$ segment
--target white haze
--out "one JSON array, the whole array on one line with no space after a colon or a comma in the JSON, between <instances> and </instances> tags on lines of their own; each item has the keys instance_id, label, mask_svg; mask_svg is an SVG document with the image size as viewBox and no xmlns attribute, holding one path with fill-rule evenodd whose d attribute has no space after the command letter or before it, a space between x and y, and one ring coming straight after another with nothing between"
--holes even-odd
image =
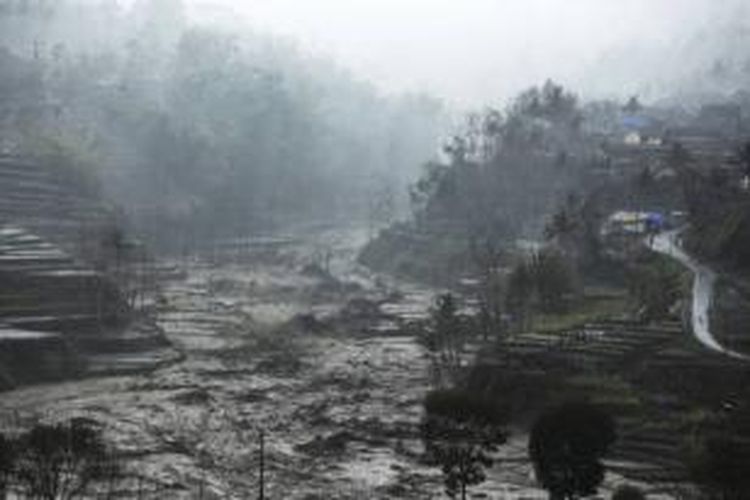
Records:
<instances>
[{"instance_id":1,"label":"white haze","mask_svg":"<svg viewBox=\"0 0 750 500\"><path fill-rule=\"evenodd\" d=\"M622 96L634 93L664 95L665 71L681 73L691 62L684 48L720 29L729 21L741 21L749 14L742 0L338 0L193 0L191 12L195 20L218 19L246 22L256 30L295 39L303 48L330 55L361 77L370 79L387 91L426 91L455 103L473 106L505 100L520 90L550 77L589 96Z\"/></svg>"}]
</instances>

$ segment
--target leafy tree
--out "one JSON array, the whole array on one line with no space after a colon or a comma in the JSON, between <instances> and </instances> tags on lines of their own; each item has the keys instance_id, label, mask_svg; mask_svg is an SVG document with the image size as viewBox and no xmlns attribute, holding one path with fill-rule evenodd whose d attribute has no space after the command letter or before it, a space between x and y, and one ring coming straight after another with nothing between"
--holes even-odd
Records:
<instances>
[{"instance_id":1,"label":"leafy tree","mask_svg":"<svg viewBox=\"0 0 750 500\"><path fill-rule=\"evenodd\" d=\"M509 277L508 292L506 300L509 309L515 317L516 322L522 330L526 327L530 319L531 310L530 305L533 297L534 289L534 282L532 273L526 261L522 261L513 268Z\"/></svg>"},{"instance_id":2,"label":"leafy tree","mask_svg":"<svg viewBox=\"0 0 750 500\"><path fill-rule=\"evenodd\" d=\"M438 383L442 382L442 368L447 369L450 374L457 377L461 364L461 357L468 333L468 324L466 318L459 314L454 296L449 293L438 296L431 312L430 324L421 332L420 339L421 343L431 355Z\"/></svg>"},{"instance_id":3,"label":"leafy tree","mask_svg":"<svg viewBox=\"0 0 750 500\"><path fill-rule=\"evenodd\" d=\"M543 249L533 254L529 262L533 279L539 298L541 309L546 312L559 310L564 307L567 296L574 291L573 274L571 268L563 255L553 249Z\"/></svg>"},{"instance_id":4,"label":"leafy tree","mask_svg":"<svg viewBox=\"0 0 750 500\"><path fill-rule=\"evenodd\" d=\"M445 148L446 161L431 165L412 190L412 198L418 230L429 231L431 237L447 240L468 239L482 240L485 235L499 235L506 244L519 236L524 228L549 214L560 200L560 195L573 189L594 153L594 144L580 131L581 114L576 97L551 81L539 87L534 87L519 95L503 113L495 109L469 116L463 133L451 139Z\"/></svg>"},{"instance_id":5,"label":"leafy tree","mask_svg":"<svg viewBox=\"0 0 750 500\"><path fill-rule=\"evenodd\" d=\"M635 114L642 110L643 106L641 104L637 96L634 95L629 98L627 103L624 105L623 110L628 113Z\"/></svg>"},{"instance_id":6,"label":"leafy tree","mask_svg":"<svg viewBox=\"0 0 750 500\"><path fill-rule=\"evenodd\" d=\"M566 403L541 415L535 423L532 429L529 442L529 451L537 479L549 493L552 500L565 500L595 494L604 477L604 467L600 460L616 438L614 421L609 415L599 408L588 403Z\"/></svg>"},{"instance_id":7,"label":"leafy tree","mask_svg":"<svg viewBox=\"0 0 750 500\"><path fill-rule=\"evenodd\" d=\"M597 195L591 195L582 199L571 193L552 216L545 226L545 237L558 248L567 259L578 269L590 269L598 264L601 258L601 246L600 231L602 220L602 209Z\"/></svg>"},{"instance_id":8,"label":"leafy tree","mask_svg":"<svg viewBox=\"0 0 750 500\"><path fill-rule=\"evenodd\" d=\"M670 261L658 256L651 256L636 263L631 269L629 281L630 294L635 300L638 306L639 317L645 321L657 320L667 316L671 307L682 296L682 282L681 271Z\"/></svg>"},{"instance_id":9,"label":"leafy tree","mask_svg":"<svg viewBox=\"0 0 750 500\"><path fill-rule=\"evenodd\" d=\"M477 289L477 300L479 308L478 323L485 341L491 335L500 333L503 328L503 314L505 293L504 278L501 266L505 256L502 241L491 227L486 227L482 233L473 235L470 239L470 250L475 269L479 278L479 285Z\"/></svg>"},{"instance_id":10,"label":"leafy tree","mask_svg":"<svg viewBox=\"0 0 750 500\"><path fill-rule=\"evenodd\" d=\"M442 468L446 493L453 499L459 494L462 500L466 499L468 486L479 484L485 480L485 469L492 466L493 462L491 454L507 440L507 433L504 427L507 421L507 410L496 402L458 389L432 391L427 395L424 402L425 414L421 427L421 431L427 456L434 463Z\"/></svg>"},{"instance_id":11,"label":"leafy tree","mask_svg":"<svg viewBox=\"0 0 750 500\"><path fill-rule=\"evenodd\" d=\"M545 228L545 237L551 240L557 239L561 242L561 246L566 247L569 239L574 236L580 225L578 213L577 200L573 197L569 197L564 204L553 216Z\"/></svg>"}]
</instances>

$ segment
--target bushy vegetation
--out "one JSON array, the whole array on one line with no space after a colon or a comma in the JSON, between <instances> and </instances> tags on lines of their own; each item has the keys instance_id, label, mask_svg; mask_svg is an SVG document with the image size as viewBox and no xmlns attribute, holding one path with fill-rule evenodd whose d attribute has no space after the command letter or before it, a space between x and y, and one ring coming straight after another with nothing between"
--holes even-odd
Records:
<instances>
[{"instance_id":1,"label":"bushy vegetation","mask_svg":"<svg viewBox=\"0 0 750 500\"><path fill-rule=\"evenodd\" d=\"M411 190L413 220L408 227L382 234L362 255L365 263L393 270L385 255L402 254L400 271L427 261L446 278L477 271L476 249L512 249L517 238L527 235L539 235L544 222L569 192L580 187L586 168L595 158L594 144L581 128L582 116L576 96L549 80L542 87L534 87L520 94L504 112L493 109L468 116L465 132L452 138L444 147L445 161L426 164L424 174Z\"/></svg>"},{"instance_id":2,"label":"bushy vegetation","mask_svg":"<svg viewBox=\"0 0 750 500\"><path fill-rule=\"evenodd\" d=\"M651 321L666 318L673 312L673 308L689 289L689 282L686 278L686 271L678 263L664 256L646 252L640 252L629 267L628 287L631 298L634 303L638 317L645 321Z\"/></svg>"},{"instance_id":3,"label":"bushy vegetation","mask_svg":"<svg viewBox=\"0 0 750 500\"><path fill-rule=\"evenodd\" d=\"M670 159L680 173L690 217L691 226L686 233L686 244L690 250L704 258L720 263L725 267L747 273L750 268L750 261L746 250L750 244L750 202L747 198L747 192L733 182L725 172L717 168L707 171L697 168L695 159L681 145L676 145ZM750 141L737 147L732 160L739 168L743 176L750 176Z\"/></svg>"},{"instance_id":4,"label":"bushy vegetation","mask_svg":"<svg viewBox=\"0 0 750 500\"><path fill-rule=\"evenodd\" d=\"M507 409L495 401L458 389L445 389L429 392L424 401L425 414L421 427L421 431L428 460L441 467L444 475L445 491L452 499L459 495L462 500L467 499L467 487L478 484L485 480L485 469L493 465L492 453L507 440L507 432L505 428L508 418Z\"/></svg>"},{"instance_id":5,"label":"bushy vegetation","mask_svg":"<svg viewBox=\"0 0 750 500\"><path fill-rule=\"evenodd\" d=\"M430 321L419 330L418 339L430 357L433 384L439 387L444 385L455 383L460 377L462 366L462 359L464 347L471 336L473 326L468 317L459 313L455 297L450 294L444 294L437 297L431 313Z\"/></svg>"},{"instance_id":6,"label":"bushy vegetation","mask_svg":"<svg viewBox=\"0 0 750 500\"><path fill-rule=\"evenodd\" d=\"M111 495L113 483L119 478L120 471L114 455L104 440L100 429L94 422L81 418L75 418L69 421L55 424L39 423L20 435L0 435L0 497L24 498L50 500L67 500L90 497L97 490Z\"/></svg>"},{"instance_id":7,"label":"bushy vegetation","mask_svg":"<svg viewBox=\"0 0 750 500\"><path fill-rule=\"evenodd\" d=\"M616 489L612 496L612 500L646 500L646 496L640 488L630 485L622 485Z\"/></svg>"},{"instance_id":8,"label":"bushy vegetation","mask_svg":"<svg viewBox=\"0 0 750 500\"><path fill-rule=\"evenodd\" d=\"M562 254L549 247L532 253L516 265L509 276L507 301L509 310L516 316L519 326L523 329L527 327L534 311L549 313L563 311L571 304L577 291L576 276L570 264Z\"/></svg>"},{"instance_id":9,"label":"bushy vegetation","mask_svg":"<svg viewBox=\"0 0 750 500\"><path fill-rule=\"evenodd\" d=\"M536 421L532 429L529 441L529 453L534 466L537 479L549 493L552 500L567 500L595 494L604 477L604 468L601 459L616 439L614 421L610 416L597 407L587 403L567 403L544 414Z\"/></svg>"}]
</instances>

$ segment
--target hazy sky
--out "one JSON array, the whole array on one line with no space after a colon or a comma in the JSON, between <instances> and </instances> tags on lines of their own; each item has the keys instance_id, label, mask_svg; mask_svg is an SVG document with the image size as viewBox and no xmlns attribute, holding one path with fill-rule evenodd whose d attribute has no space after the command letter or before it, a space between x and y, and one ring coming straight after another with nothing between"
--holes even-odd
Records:
<instances>
[{"instance_id":1,"label":"hazy sky","mask_svg":"<svg viewBox=\"0 0 750 500\"><path fill-rule=\"evenodd\" d=\"M627 54L627 47L666 49L689 33L706 28L731 5L750 3L745 0L201 0L201 4L232 11L259 30L294 37L304 47L331 55L359 75L372 80L386 90L424 90L460 104L476 104L506 98L522 88L550 77L584 91L625 94L632 89L614 82L594 86L586 78L591 67L609 53Z\"/></svg>"}]
</instances>

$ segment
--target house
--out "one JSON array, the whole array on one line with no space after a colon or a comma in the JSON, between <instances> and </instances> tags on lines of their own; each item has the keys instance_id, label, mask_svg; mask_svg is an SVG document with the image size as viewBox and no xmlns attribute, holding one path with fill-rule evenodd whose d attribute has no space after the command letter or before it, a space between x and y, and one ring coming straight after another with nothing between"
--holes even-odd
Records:
<instances>
[{"instance_id":1,"label":"house","mask_svg":"<svg viewBox=\"0 0 750 500\"><path fill-rule=\"evenodd\" d=\"M619 211L610 215L603 225L602 232L602 236L617 235L641 235L665 229L666 225L666 220L663 214L656 212Z\"/></svg>"}]
</instances>

